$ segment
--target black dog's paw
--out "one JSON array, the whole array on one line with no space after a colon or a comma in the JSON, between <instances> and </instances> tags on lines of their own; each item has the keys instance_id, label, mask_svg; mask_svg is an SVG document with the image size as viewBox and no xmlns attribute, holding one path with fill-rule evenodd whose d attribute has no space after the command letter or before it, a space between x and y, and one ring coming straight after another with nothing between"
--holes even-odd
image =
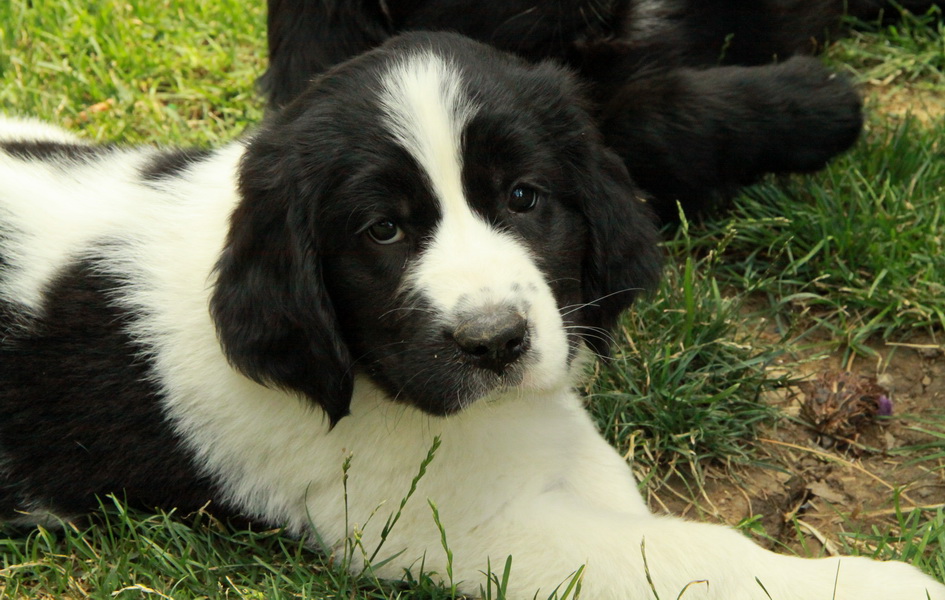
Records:
<instances>
[{"instance_id":1,"label":"black dog's paw","mask_svg":"<svg viewBox=\"0 0 945 600\"><path fill-rule=\"evenodd\" d=\"M816 59L808 57L795 57L785 62L771 67L767 77L757 80L758 88L754 92L765 96L755 106L770 110L767 119L760 115L762 123L768 121L767 142L757 167L759 172L787 173L792 172L811 172L823 168L832 158L851 147L859 137L863 125L862 102L860 95L847 78L829 71Z\"/></svg>"}]
</instances>

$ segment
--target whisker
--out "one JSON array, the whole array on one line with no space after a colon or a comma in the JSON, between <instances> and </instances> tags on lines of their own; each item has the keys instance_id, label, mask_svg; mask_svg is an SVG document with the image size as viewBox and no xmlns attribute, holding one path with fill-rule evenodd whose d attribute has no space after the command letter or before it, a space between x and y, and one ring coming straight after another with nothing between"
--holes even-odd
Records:
<instances>
[{"instance_id":1,"label":"whisker","mask_svg":"<svg viewBox=\"0 0 945 600\"><path fill-rule=\"evenodd\" d=\"M385 317L388 315L398 311L415 311L427 314L435 315L437 313L433 309L417 306L404 306L400 307L396 307L382 313L378 318L380 319Z\"/></svg>"},{"instance_id":2,"label":"whisker","mask_svg":"<svg viewBox=\"0 0 945 600\"><path fill-rule=\"evenodd\" d=\"M562 316L567 316L583 308L597 305L601 301L619 294L644 291L643 288L624 288L603 296L601 296L591 301L575 305L570 305L563 307L559 310Z\"/></svg>"},{"instance_id":3,"label":"whisker","mask_svg":"<svg viewBox=\"0 0 945 600\"><path fill-rule=\"evenodd\" d=\"M612 334L603 328L580 325L567 325L563 328L567 331L575 331L580 330L579 334L581 337L597 339L606 342L610 345L617 345L617 340Z\"/></svg>"}]
</instances>

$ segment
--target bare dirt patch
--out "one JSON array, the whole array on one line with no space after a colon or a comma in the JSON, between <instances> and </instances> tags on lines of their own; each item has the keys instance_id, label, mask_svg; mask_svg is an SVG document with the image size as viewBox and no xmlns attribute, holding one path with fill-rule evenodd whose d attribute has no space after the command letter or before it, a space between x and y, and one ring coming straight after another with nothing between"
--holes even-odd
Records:
<instances>
[{"instance_id":1,"label":"bare dirt patch","mask_svg":"<svg viewBox=\"0 0 945 600\"><path fill-rule=\"evenodd\" d=\"M840 553L840 531L869 531L873 525L883 532L892 529L897 508L907 512L912 508L945 506L945 457L941 456L945 426L945 347L928 337L910 344L887 345L877 349L878 359L857 359L843 366L834 358L779 366L794 375L813 379L823 373L847 371L874 379L888 392L893 404L894 416L861 423L852 443L821 435L802 416L801 406L805 399L802 386L778 391L766 398L788 415L758 439L758 465L708 469L702 486L679 478L650 490L649 501L653 509L735 525L751 520L764 529L769 546L786 546L804 554Z\"/></svg>"},{"instance_id":2,"label":"bare dirt patch","mask_svg":"<svg viewBox=\"0 0 945 600\"><path fill-rule=\"evenodd\" d=\"M888 115L899 117L912 116L922 123L927 124L945 117L945 91L925 89L913 86L889 85L882 82L870 82L864 88L864 93L870 100L870 108Z\"/></svg>"}]
</instances>

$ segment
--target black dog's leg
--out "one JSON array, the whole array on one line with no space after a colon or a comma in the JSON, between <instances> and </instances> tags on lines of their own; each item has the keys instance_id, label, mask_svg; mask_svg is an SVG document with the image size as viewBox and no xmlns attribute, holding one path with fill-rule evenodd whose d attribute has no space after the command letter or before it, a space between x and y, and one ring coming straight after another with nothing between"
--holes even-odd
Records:
<instances>
[{"instance_id":1,"label":"black dog's leg","mask_svg":"<svg viewBox=\"0 0 945 600\"><path fill-rule=\"evenodd\" d=\"M692 214L721 202L766 173L810 172L822 168L831 158L850 147L858 137L862 124L860 96L848 81L827 71L815 58L795 57L781 64L750 67L719 67L700 70L681 68L631 80L607 95L598 118L607 144L623 157L633 178L653 197L654 209L665 222L677 218L677 200Z\"/></svg>"},{"instance_id":2,"label":"black dog's leg","mask_svg":"<svg viewBox=\"0 0 945 600\"><path fill-rule=\"evenodd\" d=\"M288 103L302 92L312 78L333 66L379 45L391 35L388 16L384 14L382 3L372 0L268 0L268 43L270 63L266 73L260 78L259 85L268 98L270 107L278 107Z\"/></svg>"}]
</instances>

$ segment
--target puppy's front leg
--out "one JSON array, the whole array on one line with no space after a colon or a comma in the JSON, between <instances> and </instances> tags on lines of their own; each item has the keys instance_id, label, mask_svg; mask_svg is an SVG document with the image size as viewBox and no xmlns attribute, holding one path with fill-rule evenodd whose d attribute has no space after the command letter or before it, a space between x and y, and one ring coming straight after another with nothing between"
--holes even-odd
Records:
<instances>
[{"instance_id":1,"label":"puppy's front leg","mask_svg":"<svg viewBox=\"0 0 945 600\"><path fill-rule=\"evenodd\" d=\"M641 499L625 460L599 436L586 416L576 411L570 417L569 435L542 449L540 441L528 447L538 453L507 462L509 470L528 469L516 494L504 495L504 504L485 522L452 539L457 542L454 581L481 582L487 559L493 571L501 570L508 556L512 558L509 598L547 597L583 566L581 598L619 600L681 597L685 599L748 600L945 600L945 587L911 566L900 562L880 562L860 557L808 559L771 553L729 527L652 514ZM554 444L557 460L546 460ZM480 496L480 507L495 496Z\"/></svg>"},{"instance_id":2,"label":"puppy's front leg","mask_svg":"<svg viewBox=\"0 0 945 600\"><path fill-rule=\"evenodd\" d=\"M741 534L727 527L653 515L630 515L600 510L565 492L553 492L536 499L530 506L520 506L493 533L506 543L512 555L511 598L531 598L537 589L542 598L577 568L584 565L581 599L636 599L669 598L733 600L764 599L785 600L945 600L945 586L903 562L877 562L863 557L808 559L775 554L760 547ZM492 556L493 569L504 562Z\"/></svg>"},{"instance_id":3,"label":"puppy's front leg","mask_svg":"<svg viewBox=\"0 0 945 600\"><path fill-rule=\"evenodd\" d=\"M348 487L351 521L364 524L376 510L375 523L390 508L396 509L422 459L430 451L429 435L436 435L442 442L379 555L378 575L394 578L418 567L474 596L487 586L483 573L490 570L500 578L508 557L512 560L508 599L546 598L565 588L570 577L581 570L581 598L588 600L635 600L668 599L702 600L945 600L945 587L907 564L856 558L805 559L771 553L731 528L652 514L641 497L626 460L605 442L574 394L563 394L471 407L460 418L432 420L417 414L398 412L400 419L391 419L396 407L377 404L352 431L376 431L376 435L345 438L354 454ZM378 526L369 526L363 531L366 548L378 547ZM393 482L383 498L377 495L379 481ZM356 423L344 419L334 433L343 434ZM437 508L439 524L435 524L427 498Z\"/></svg>"}]
</instances>

